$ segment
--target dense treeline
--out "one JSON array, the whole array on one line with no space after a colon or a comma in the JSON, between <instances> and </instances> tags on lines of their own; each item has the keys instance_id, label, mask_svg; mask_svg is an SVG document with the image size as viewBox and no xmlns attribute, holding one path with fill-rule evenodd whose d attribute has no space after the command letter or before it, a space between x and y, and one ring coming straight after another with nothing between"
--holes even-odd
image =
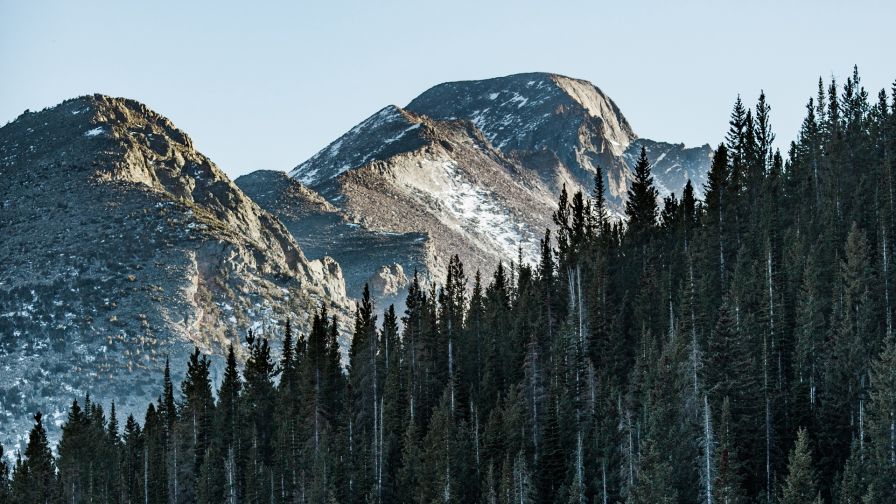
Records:
<instances>
[{"instance_id":1,"label":"dense treeline","mask_svg":"<svg viewBox=\"0 0 896 504\"><path fill-rule=\"evenodd\" d=\"M600 173L592 196L561 194L552 230L545 233L538 264L499 265L489 280L468 276L455 257L442 287L424 287L414 278L401 321L391 306L378 319L368 294L358 304L347 368L341 368L335 318L317 312L308 336L295 336L286 320L282 350L276 359L264 337L248 335L242 370L231 348L222 383L214 394L207 358L195 351L177 394L167 369L160 399L148 406L142 425L129 416L122 430L112 408L107 418L97 402L73 403L54 458L38 415L26 450L11 469L0 465L0 500L18 503L56 502L209 503L555 502L572 503L891 503L896 502L896 338L893 334L892 252L896 223L896 100L882 92L871 101L855 71L843 86L821 83L786 159L774 150L769 107L763 94L752 110L737 99L725 142L717 147L702 202L689 183L682 195L659 198L643 151L628 193L624 225L609 217Z\"/></svg>"}]
</instances>

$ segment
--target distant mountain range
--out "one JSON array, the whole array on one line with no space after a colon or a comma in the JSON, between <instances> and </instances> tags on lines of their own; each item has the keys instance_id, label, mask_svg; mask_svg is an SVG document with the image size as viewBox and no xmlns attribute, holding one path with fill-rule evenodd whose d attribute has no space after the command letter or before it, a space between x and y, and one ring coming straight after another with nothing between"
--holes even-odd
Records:
<instances>
[{"instance_id":1,"label":"distant mountain range","mask_svg":"<svg viewBox=\"0 0 896 504\"><path fill-rule=\"evenodd\" d=\"M415 271L424 281L441 280L451 255L458 254L467 268L489 274L499 261L534 260L535 243L544 235L560 189L591 191L597 166L602 166L609 203L618 215L622 210L634 158L643 145L653 163L657 184L663 193L678 192L689 178L700 191L712 152L708 145L693 148L638 138L614 102L591 83L553 74L531 73L478 81L446 83L431 88L403 108L387 105L290 172L256 171L231 182L213 162L195 150L189 137L164 118L136 101L99 95L76 98L39 112L27 112L0 129L0 368L0 443L15 448L14 434L26 433L31 411L44 410L50 426L61 423L70 399L87 394L118 399L119 413L142 415L136 408L158 393L163 359L184 359L192 345L218 355L252 328L276 338L287 315L300 333L306 332L312 311L324 304L348 326L355 298L368 283L380 307L393 302L400 306ZM183 361L172 360L172 372L183 373Z\"/></svg>"}]
</instances>

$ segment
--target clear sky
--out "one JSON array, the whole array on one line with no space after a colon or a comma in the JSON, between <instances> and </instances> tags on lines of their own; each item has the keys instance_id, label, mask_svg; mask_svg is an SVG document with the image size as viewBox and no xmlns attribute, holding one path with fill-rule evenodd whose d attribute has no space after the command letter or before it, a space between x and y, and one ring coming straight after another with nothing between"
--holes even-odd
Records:
<instances>
[{"instance_id":1,"label":"clear sky","mask_svg":"<svg viewBox=\"0 0 896 504\"><path fill-rule=\"evenodd\" d=\"M484 78L528 71L550 71L593 81L615 100L639 136L689 144L718 143L723 136L731 104L739 92L751 105L764 87L772 106L773 124L783 147L793 138L819 76L845 78L856 63L872 95L896 79L893 30L896 8L894 0L828 1L538 1L336 1L253 2L132 0L90 1L0 0L0 125L14 119L25 109L41 109L70 97L95 92L138 99L167 117L193 137L196 146L233 177L259 168L289 170L373 112L388 104L404 105L427 88L443 81Z\"/></svg>"}]
</instances>

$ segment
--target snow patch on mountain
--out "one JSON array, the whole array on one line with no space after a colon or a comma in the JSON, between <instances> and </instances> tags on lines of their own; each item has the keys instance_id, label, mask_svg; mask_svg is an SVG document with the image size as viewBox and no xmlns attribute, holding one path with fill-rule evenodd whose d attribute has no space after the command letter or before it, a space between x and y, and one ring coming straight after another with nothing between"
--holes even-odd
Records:
<instances>
[{"instance_id":1,"label":"snow patch on mountain","mask_svg":"<svg viewBox=\"0 0 896 504\"><path fill-rule=\"evenodd\" d=\"M446 176L446 185L438 187L431 193L456 220L463 231L480 237L501 251L503 257L515 258L522 246L524 261L534 264L536 259L535 254L537 240L529 227L522 222L516 220L506 207L500 204L493 192L474 185L461 173L455 161L441 161L440 166Z\"/></svg>"}]
</instances>

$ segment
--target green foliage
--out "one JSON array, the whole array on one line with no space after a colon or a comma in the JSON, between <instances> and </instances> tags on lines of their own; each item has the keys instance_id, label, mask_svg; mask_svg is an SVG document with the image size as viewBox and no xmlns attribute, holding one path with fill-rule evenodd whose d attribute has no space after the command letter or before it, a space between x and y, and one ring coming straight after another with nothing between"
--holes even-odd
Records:
<instances>
[{"instance_id":1,"label":"green foliage","mask_svg":"<svg viewBox=\"0 0 896 504\"><path fill-rule=\"evenodd\" d=\"M787 477L784 482L779 499L780 504L806 504L821 503L821 498L817 486L817 479L813 465L808 439L808 435L806 429L800 429L798 433L796 443L789 456Z\"/></svg>"}]
</instances>

